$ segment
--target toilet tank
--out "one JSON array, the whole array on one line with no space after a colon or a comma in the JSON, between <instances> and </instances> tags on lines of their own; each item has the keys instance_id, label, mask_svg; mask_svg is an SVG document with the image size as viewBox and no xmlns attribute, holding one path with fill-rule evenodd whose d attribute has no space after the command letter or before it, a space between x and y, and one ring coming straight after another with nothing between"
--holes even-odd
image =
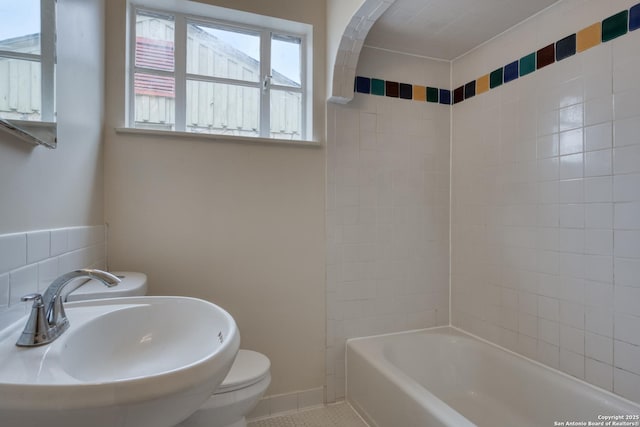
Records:
<instances>
[{"instance_id":1,"label":"toilet tank","mask_svg":"<svg viewBox=\"0 0 640 427\"><path fill-rule=\"evenodd\" d=\"M111 273L121 278L121 282L113 287L108 287L96 280L89 280L80 285L72 291L67 294L65 301L79 301L97 299L121 297L141 296L146 295L147 289L147 278L146 274L137 272L125 272L115 271Z\"/></svg>"}]
</instances>

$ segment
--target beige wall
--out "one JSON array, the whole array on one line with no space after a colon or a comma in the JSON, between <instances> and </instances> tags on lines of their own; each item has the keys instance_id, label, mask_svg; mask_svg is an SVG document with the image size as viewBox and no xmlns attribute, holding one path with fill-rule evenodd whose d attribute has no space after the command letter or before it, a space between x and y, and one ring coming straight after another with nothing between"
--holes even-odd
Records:
<instances>
[{"instance_id":1,"label":"beige wall","mask_svg":"<svg viewBox=\"0 0 640 427\"><path fill-rule=\"evenodd\" d=\"M103 223L103 181L101 133L102 129L104 80L103 75L103 15L104 5L102 0L59 0L57 4L57 87L58 149L50 150L42 147L34 148L4 133L0 134L0 228L0 234L12 232L80 225L95 225Z\"/></svg>"},{"instance_id":2,"label":"beige wall","mask_svg":"<svg viewBox=\"0 0 640 427\"><path fill-rule=\"evenodd\" d=\"M264 352L272 361L272 383L267 395L321 387L324 381L325 304L324 299L324 149L179 138L117 134L113 128L122 125L124 116L125 0L109 1L107 9L107 57L106 180L105 216L109 226L109 268L143 271L149 275L150 293L186 295L207 299L227 309L235 318L241 331L242 347ZM324 140L325 1L211 1L215 4L312 24L314 28L315 139Z\"/></svg>"}]
</instances>

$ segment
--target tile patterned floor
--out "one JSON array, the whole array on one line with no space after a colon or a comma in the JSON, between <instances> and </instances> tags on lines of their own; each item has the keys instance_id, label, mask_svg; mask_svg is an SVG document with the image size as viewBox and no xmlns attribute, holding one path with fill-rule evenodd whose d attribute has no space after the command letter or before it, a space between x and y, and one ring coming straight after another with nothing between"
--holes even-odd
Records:
<instances>
[{"instance_id":1,"label":"tile patterned floor","mask_svg":"<svg viewBox=\"0 0 640 427\"><path fill-rule=\"evenodd\" d=\"M248 423L248 427L368 427L347 403L340 403L327 406L323 408L313 409L293 414L280 416L256 421Z\"/></svg>"}]
</instances>

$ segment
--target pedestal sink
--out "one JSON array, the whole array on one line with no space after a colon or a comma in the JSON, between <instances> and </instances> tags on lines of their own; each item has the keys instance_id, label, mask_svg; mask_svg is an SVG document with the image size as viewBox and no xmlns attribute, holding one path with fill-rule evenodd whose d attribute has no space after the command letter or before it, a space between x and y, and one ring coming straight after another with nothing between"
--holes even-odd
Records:
<instances>
[{"instance_id":1,"label":"pedestal sink","mask_svg":"<svg viewBox=\"0 0 640 427\"><path fill-rule=\"evenodd\" d=\"M67 303L65 307L71 327L52 343L40 347L22 348L14 345L24 326L23 321L14 324L0 335L0 424L4 427L171 427L188 417L208 398L225 377L231 366L239 347L239 333L233 318L221 308L203 300L180 297L134 297Z\"/></svg>"}]
</instances>

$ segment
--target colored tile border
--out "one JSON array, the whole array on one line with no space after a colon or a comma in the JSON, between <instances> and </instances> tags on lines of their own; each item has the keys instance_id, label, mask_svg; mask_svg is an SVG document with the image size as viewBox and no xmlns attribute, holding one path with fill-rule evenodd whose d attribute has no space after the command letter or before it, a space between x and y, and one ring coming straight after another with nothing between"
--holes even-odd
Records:
<instances>
[{"instance_id":1,"label":"colored tile border","mask_svg":"<svg viewBox=\"0 0 640 427\"><path fill-rule=\"evenodd\" d=\"M639 29L640 27L640 4L638 4L630 8L629 13L629 31L633 31Z\"/></svg>"},{"instance_id":2,"label":"colored tile border","mask_svg":"<svg viewBox=\"0 0 640 427\"><path fill-rule=\"evenodd\" d=\"M514 80L531 74L540 69L585 51L602 43L608 42L640 28L640 3L626 10L619 12L580 30L508 64L452 90L425 86L415 85L359 76L355 78L354 91L360 93L447 105L457 104L465 100L497 88Z\"/></svg>"}]
</instances>

